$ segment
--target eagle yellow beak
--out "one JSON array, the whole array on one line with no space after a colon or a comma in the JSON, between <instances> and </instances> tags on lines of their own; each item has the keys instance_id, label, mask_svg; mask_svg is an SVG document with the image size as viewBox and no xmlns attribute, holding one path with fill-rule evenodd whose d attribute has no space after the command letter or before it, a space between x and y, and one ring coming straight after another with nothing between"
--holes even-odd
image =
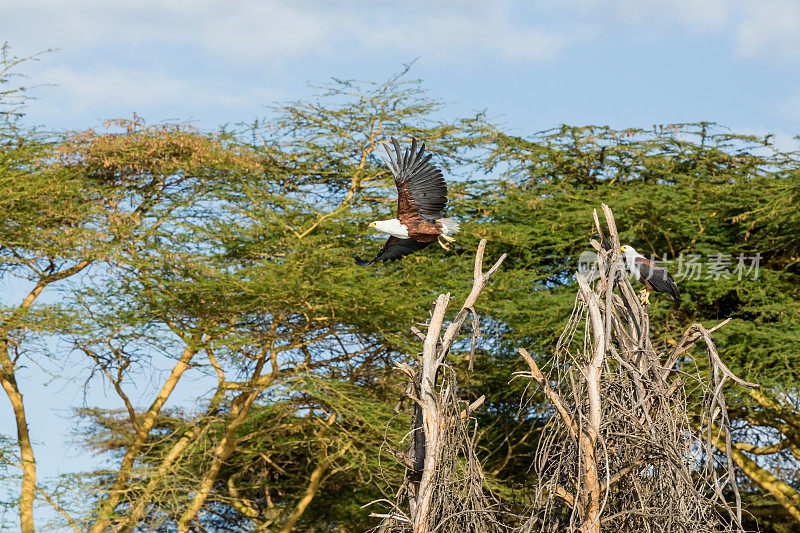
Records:
<instances>
[{"instance_id":1,"label":"eagle yellow beak","mask_svg":"<svg viewBox=\"0 0 800 533\"><path fill-rule=\"evenodd\" d=\"M374 228L375 226L375 222L371 222L369 225L370 228Z\"/></svg>"},{"instance_id":2,"label":"eagle yellow beak","mask_svg":"<svg viewBox=\"0 0 800 533\"><path fill-rule=\"evenodd\" d=\"M626 246L621 246L620 250L624 253L626 249Z\"/></svg>"}]
</instances>

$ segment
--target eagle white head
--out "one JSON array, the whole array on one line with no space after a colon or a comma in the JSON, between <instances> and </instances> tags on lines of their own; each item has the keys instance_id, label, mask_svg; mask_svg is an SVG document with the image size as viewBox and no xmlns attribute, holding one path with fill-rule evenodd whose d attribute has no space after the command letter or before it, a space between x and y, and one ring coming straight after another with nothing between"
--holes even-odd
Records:
<instances>
[{"instance_id":1,"label":"eagle white head","mask_svg":"<svg viewBox=\"0 0 800 533\"><path fill-rule=\"evenodd\" d=\"M404 239L408 238L408 228L401 223L399 219L387 219L389 220L374 221L369 224L369 227L398 238Z\"/></svg>"},{"instance_id":2,"label":"eagle white head","mask_svg":"<svg viewBox=\"0 0 800 533\"><path fill-rule=\"evenodd\" d=\"M639 273L636 263L636 258L644 257L636 251L632 246L628 245L624 245L620 247L620 249L623 255L625 263L631 274L638 277Z\"/></svg>"},{"instance_id":3,"label":"eagle white head","mask_svg":"<svg viewBox=\"0 0 800 533\"><path fill-rule=\"evenodd\" d=\"M623 245L620 249L623 254L627 260L631 260L637 257L644 257L631 246L629 245Z\"/></svg>"}]
</instances>

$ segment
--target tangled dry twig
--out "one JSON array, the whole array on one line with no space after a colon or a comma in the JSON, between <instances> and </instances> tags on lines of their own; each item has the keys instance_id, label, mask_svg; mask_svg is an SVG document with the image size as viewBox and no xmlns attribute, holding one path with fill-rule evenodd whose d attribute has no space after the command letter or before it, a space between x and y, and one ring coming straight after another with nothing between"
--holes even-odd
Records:
<instances>
[{"instance_id":1,"label":"tangled dry twig","mask_svg":"<svg viewBox=\"0 0 800 533\"><path fill-rule=\"evenodd\" d=\"M737 378L719 358L711 333L724 323L709 330L698 324L691 325L670 353L657 353L650 339L649 318L625 274L615 222L611 210L603 204L611 247L592 241L598 254L592 282L578 272L578 291L573 312L553 354L540 369L535 358L522 349L518 350L530 368L522 374L536 381L552 405L553 415L542 434L534 466L539 482L534 491L534 507L524 531L597 533L601 531L688 532L743 531L741 503L730 457L730 427L722 389L728 379L748 388L758 386ZM711 377L705 379L690 351L699 340L705 341ZM701 397L700 409L690 409L689 399ZM602 239L603 231L595 211L596 228ZM714 451L718 446L728 451L722 455Z\"/></svg>"},{"instance_id":2,"label":"tangled dry twig","mask_svg":"<svg viewBox=\"0 0 800 533\"><path fill-rule=\"evenodd\" d=\"M502 528L495 515L496 502L485 488L483 473L474 449L475 421L471 413L483 403L483 396L470 404L459 399L456 375L446 358L459 331L469 315L473 315L470 360L471 369L479 331L478 319L474 307L488 281L506 258L504 253L487 272L483 273L483 262L486 240L481 240L475 259L473 287L455 318L443 333L445 313L450 302L450 294L440 295L435 301L425 334L415 328L411 330L424 341L417 367L398 365L398 369L409 376L409 384L405 395L415 403L411 439L406 457L398 458L406 468L406 476L389 513L373 515L383 519L378 529L381 533L412 531L416 533L443 532L460 532L491 533Z\"/></svg>"}]
</instances>

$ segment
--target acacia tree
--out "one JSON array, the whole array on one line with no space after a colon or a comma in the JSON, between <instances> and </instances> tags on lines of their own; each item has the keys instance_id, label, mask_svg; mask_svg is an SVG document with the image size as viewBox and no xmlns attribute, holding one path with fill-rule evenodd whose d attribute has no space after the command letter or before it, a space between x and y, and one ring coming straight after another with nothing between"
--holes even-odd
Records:
<instances>
[{"instance_id":1,"label":"acacia tree","mask_svg":"<svg viewBox=\"0 0 800 533\"><path fill-rule=\"evenodd\" d=\"M46 500L48 496L37 486L35 458L18 373L28 358L38 356L37 343L65 318L57 305L39 303L43 292L82 272L107 251L114 238L98 229L98 221L109 218L109 204L102 200L115 197L112 188L101 180L75 173L59 161L58 140L20 127L19 122L25 98L24 89L14 86L15 70L24 59L13 57L5 44L0 52L0 159L0 208L4 215L4 223L0 231L0 277L18 280L25 289L18 302L4 302L0 315L0 382L9 401L16 427L16 447L13 462L21 473L19 488L18 509L21 531L34 531L33 508L38 491Z\"/></svg>"},{"instance_id":2,"label":"acacia tree","mask_svg":"<svg viewBox=\"0 0 800 533\"><path fill-rule=\"evenodd\" d=\"M33 531L32 503L36 495L35 465L21 393L13 373L26 357L35 357L38 353L27 346L47 335L80 328L82 319L77 306L35 303L45 289L80 274L102 278L104 271L132 250L142 249L144 244L156 237L153 231L195 198L199 183L190 166L181 161L181 172L168 175L147 173L153 153L131 153L124 141L136 137L146 150L159 150L176 165L182 152L196 154L197 143L211 151L211 141L188 132L160 128L157 132L141 130L136 123L117 122L126 132L97 136L93 132L39 146L36 154L25 153L25 160L9 157L4 161L3 186L13 192L4 198L4 208L10 215L2 236L4 274L29 280L32 287L20 303L6 310L0 330L3 340L0 351L5 389L15 412L23 474L20 503L20 513L23 531ZM113 157L125 158L127 165L123 171L113 164ZM231 157L219 160L220 165L232 166ZM193 343L186 347L187 354L196 349ZM139 429L151 423L145 419Z\"/></svg>"},{"instance_id":3,"label":"acacia tree","mask_svg":"<svg viewBox=\"0 0 800 533\"><path fill-rule=\"evenodd\" d=\"M89 518L91 531L129 531L143 523L171 523L180 531L232 514L259 528L292 529L316 498L323 482L336 472L361 473L365 447L379 435L387 412L356 409L365 399L354 397L348 412L325 391L350 391L340 382L352 382L379 392L388 379L380 373L408 342L395 326L412 314L443 264L424 261L381 271L358 269L351 260L354 247L381 245L362 235L357 221L393 209L385 191L392 180L376 151L390 135L405 139L413 135L433 145L457 146L479 122L439 123L428 118L438 105L424 98L417 84L396 76L383 84L336 82L315 102L297 102L277 109L272 120L238 132L222 132L219 142L230 157L224 161L209 159L194 148L178 153L160 150L170 145L171 130L141 132L137 125L122 136L91 136L76 144L76 159L88 175L97 172L172 180L173 174L190 181L172 193L177 199L165 220L141 220L149 229L144 239L118 250L113 266L77 295L74 304L82 310L81 329L73 336L76 348L84 352L126 405L124 412L85 411L103 431L99 443L122 457L117 471L103 472L97 481L104 494ZM202 412L191 417L162 412L178 380L201 371L217 377ZM176 361L149 408L137 408L127 391L154 351ZM251 468L254 460L272 472L254 487L240 481L255 478L251 470L236 471L231 464ZM270 440L295 442L296 450L267 446ZM272 420L266 428L254 422Z\"/></svg>"},{"instance_id":4,"label":"acacia tree","mask_svg":"<svg viewBox=\"0 0 800 533\"><path fill-rule=\"evenodd\" d=\"M497 135L488 168L506 172L504 179L474 193L473 205L493 221L484 234L509 252L508 269L517 268L519 278L535 289L520 295L518 281L497 283L509 304L497 307L496 316L505 326L500 338L521 339L543 356L551 352L573 303L572 273L592 226L579 217L598 201L607 201L625 226L619 237L644 254L672 260L667 265L676 277L684 299L678 307L660 298L651 309L656 340L665 347L676 342L687 323L732 319L716 336L721 356L742 379L761 383L761 389L734 388L729 406L734 430L733 457L743 479L748 509L766 526L782 527L798 517L796 399L800 365L794 345L800 333L800 309L795 288L798 281L796 228L800 219L791 207L798 198L798 154L778 152L767 139L729 133L709 124L668 126L649 131L567 126L525 138ZM740 280L736 270L740 253L747 268L760 255L759 273L745 271ZM504 363L510 360L511 347L498 354ZM688 264L695 253L701 258L697 267Z\"/></svg>"},{"instance_id":5,"label":"acacia tree","mask_svg":"<svg viewBox=\"0 0 800 533\"><path fill-rule=\"evenodd\" d=\"M130 530L140 525L168 528L299 528L319 524L365 529L369 525L356 504L378 494L369 480L373 445L390 412L383 406L395 383L387 367L415 351L404 331L421 305L439 290L467 291L468 253L482 236L509 256L481 320L486 342L475 373L458 379L468 400L486 393L477 448L494 493L511 502L522 493L514 488L531 481L530 457L545 419L535 406L518 421L520 382L507 383L517 364L514 348L524 342L537 356L550 352L572 303L571 275L590 228L581 214L601 198L626 222L622 238L643 252L763 254L759 279L680 280L685 299L678 309L661 302L651 308L657 343L673 343L687 322L733 317L718 337L720 353L738 375L765 386L757 392L740 391L732 405L737 465L753 484L744 495L753 500L759 487L791 518L797 507L796 341L800 326L796 292L798 269L798 158L772 150L765 139L727 134L705 124L641 131L565 127L524 139L502 135L479 115L458 121L438 121L439 106L402 75L379 84L334 82L315 99L278 106L267 120L214 134L179 126L148 126L138 119L109 123L107 130L46 139L5 122L0 150L0 204L7 222L0 230L2 276L27 284L30 292L2 310L0 345L3 384L17 419L16 462L21 468L19 509L24 531L33 530L33 499L49 497L38 484L17 371L26 359L42 356L42 340L56 334L86 356L89 386L110 385L124 410L85 409L89 443L109 452L109 468L93 477L94 507L86 517L78 509L66 520L77 528ZM366 233L365 221L392 216L393 182L378 157L380 144L391 136L423 138L449 173L455 216L463 222L459 245L449 255L432 248L396 264L365 270L352 265L351 253L383 244ZM178 383L202 375L216 384L196 392L202 403L197 413L167 408ZM156 369L166 372L149 398L135 400ZM60 305L41 303L41 293L60 290ZM469 181L476 162L491 175ZM352 498L333 498L332 487L342 487Z\"/></svg>"},{"instance_id":6,"label":"acacia tree","mask_svg":"<svg viewBox=\"0 0 800 533\"><path fill-rule=\"evenodd\" d=\"M188 488L208 479L204 519L232 527L246 517L262 527L331 520L337 510L319 489L328 471L331 484L359 478L356 457L367 456L358 444L373 442L374 421L387 414L352 415L353 426L338 417L324 430L332 409L323 401L288 388L308 368L330 380L373 384L388 356L407 346L400 317L412 316L410 295L421 279L437 279L455 257L439 263L422 255L380 271L380 278L354 269L348 261L353 242L363 243L350 221L374 217L373 210L388 209L385 192L378 193L382 168L373 155L359 158L343 138L345 110L334 106L330 116L324 114L327 104L291 105L280 128L251 131L249 137L266 140L266 144L250 143L249 148L265 152L276 167L265 177L226 185L224 201L239 218L227 223L234 236L220 240L213 226L192 229L200 241L220 249L214 260L237 261L254 270L245 277L252 286L237 281L235 299L261 298L251 309L303 309L300 324L319 323L335 328L294 351L288 350L277 381L248 407L251 413L317 413L308 420L293 414L284 427L307 428L303 440L291 440L290 433L248 429L246 421L228 433L219 433L230 426L229 400L209 404L215 439L194 447L187 439L179 457L166 446L183 434L173 427L198 428L204 425L186 416L163 420L169 436L141 460L153 466L169 459L160 482L146 475L141 479L169 488L171 492L147 496L145 508L153 519L179 521L186 506L168 483L181 467ZM788 154L759 155L755 138L715 134L701 125L649 132L567 128L529 140L495 136L496 148L485 166L504 165L509 171L502 179L455 188L468 247L473 236L487 236L509 255L508 274L498 281L483 328L496 341L479 362L478 378L465 377L465 389L488 393L479 443L495 493L511 501L520 494L508 488L515 483L535 483L525 472L543 420L534 410L523 422L513 420L518 408L517 394L506 385L516 362L508 347L522 340L542 355L555 342L560 323L573 303L568 281L590 226L575 218L579 205L592 205L598 196L607 197L625 220L658 219L660 225L628 224L621 238L642 250L717 251L728 242L740 243L732 252L752 253L771 238L791 249L795 241L782 237L773 219L747 215L754 197L765 206L792 177L796 163ZM792 365L774 365L793 353L787 349L798 323L791 298L792 265L785 253L773 253L761 266L772 286L752 279L736 284L738 301L729 300L733 280L681 280L686 302L679 309L662 302L651 308L657 343L674 343L687 322L734 317L719 337L720 353L739 375L765 385L765 394L791 398ZM785 462L790 446L752 443L754 425L737 407L752 394L742 391L730 408L734 419L734 458L743 473L771 470L767 461L743 462L749 451L782 453ZM216 470L208 469L209 446L226 438L228 443L247 441L306 442L300 455L234 445ZM780 504L791 503L791 470L775 468L755 486L775 494ZM754 323L773 323L766 300L781 306L786 322L760 330L761 346L776 348L745 353L742 332L750 339ZM202 293L205 273L183 282L196 294ZM783 422L793 410L789 405L775 424L791 436L791 426ZM348 179L357 172L366 177L356 190ZM238 352L226 348L228 365L242 359ZM260 465L275 477L263 479L251 465ZM350 136L372 130L352 122ZM342 440L351 427L367 432ZM232 292L222 291L216 300L230 302ZM356 163L350 170L325 165L343 165L342 160ZM252 331L230 333L237 338L253 338ZM304 471L314 483L294 482ZM287 128L293 115L304 128ZM753 487L746 487L745 500L754 501ZM255 492L241 480L257 480ZM179 243L169 241L168 250L180 249ZM258 272L269 272L257 286ZM266 292L279 298L269 305ZM285 299L287 294L303 296L300 300ZM252 390L238 382L236 390ZM306 131L310 138L292 137Z\"/></svg>"}]
</instances>

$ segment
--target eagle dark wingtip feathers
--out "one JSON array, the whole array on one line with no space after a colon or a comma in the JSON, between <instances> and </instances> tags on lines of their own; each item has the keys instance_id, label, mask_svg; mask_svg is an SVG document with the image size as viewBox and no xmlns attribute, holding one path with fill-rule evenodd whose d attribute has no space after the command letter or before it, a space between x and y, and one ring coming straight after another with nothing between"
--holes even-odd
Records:
<instances>
[{"instance_id":1,"label":"eagle dark wingtip feathers","mask_svg":"<svg viewBox=\"0 0 800 533\"><path fill-rule=\"evenodd\" d=\"M398 170L401 166L401 164L403 159L400 145L398 141L393 137L392 136L391 141L395 149L396 155L396 157L395 162L398 168Z\"/></svg>"},{"instance_id":2,"label":"eagle dark wingtip feathers","mask_svg":"<svg viewBox=\"0 0 800 533\"><path fill-rule=\"evenodd\" d=\"M384 147L391 160L390 167L394 167L393 169L399 170L405 168L409 168L414 162L419 161L423 164L429 161L431 154L428 154L423 160L423 155L426 148L425 141L420 144L415 137L411 137L411 145L404 153L399 142L396 138L392 137L389 139L394 148L394 152L387 146ZM419 144L419 149L417 148Z\"/></svg>"},{"instance_id":3,"label":"eagle dark wingtip feathers","mask_svg":"<svg viewBox=\"0 0 800 533\"><path fill-rule=\"evenodd\" d=\"M374 261L367 260L363 259L358 256L354 254L353 256L356 264L359 266L367 266L371 265Z\"/></svg>"},{"instance_id":4,"label":"eagle dark wingtip feathers","mask_svg":"<svg viewBox=\"0 0 800 533\"><path fill-rule=\"evenodd\" d=\"M677 303L681 303L681 297L677 287L673 281L673 285L669 293L673 300Z\"/></svg>"},{"instance_id":5,"label":"eagle dark wingtip feathers","mask_svg":"<svg viewBox=\"0 0 800 533\"><path fill-rule=\"evenodd\" d=\"M404 166L408 167L411 162L416 157L417 141L415 137L412 137L410 150L407 150L405 155Z\"/></svg>"},{"instance_id":6,"label":"eagle dark wingtip feathers","mask_svg":"<svg viewBox=\"0 0 800 533\"><path fill-rule=\"evenodd\" d=\"M666 270L667 284L667 292L677 304L681 302L681 298L678 287L670 273Z\"/></svg>"}]
</instances>

